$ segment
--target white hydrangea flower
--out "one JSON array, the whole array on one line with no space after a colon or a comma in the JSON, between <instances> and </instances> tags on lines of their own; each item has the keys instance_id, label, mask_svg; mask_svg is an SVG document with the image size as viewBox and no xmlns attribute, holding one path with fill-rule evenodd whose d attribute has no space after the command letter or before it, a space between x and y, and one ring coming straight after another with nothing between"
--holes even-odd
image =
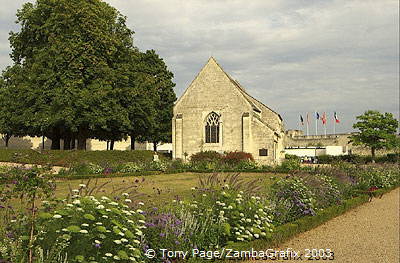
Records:
<instances>
[{"instance_id":1,"label":"white hydrangea flower","mask_svg":"<svg viewBox=\"0 0 400 263\"><path fill-rule=\"evenodd\" d=\"M87 186L84 184L79 184L79 187L84 188Z\"/></svg>"},{"instance_id":2,"label":"white hydrangea flower","mask_svg":"<svg viewBox=\"0 0 400 263\"><path fill-rule=\"evenodd\" d=\"M74 200L72 203L75 205L77 205L81 204L80 200Z\"/></svg>"},{"instance_id":3,"label":"white hydrangea flower","mask_svg":"<svg viewBox=\"0 0 400 263\"><path fill-rule=\"evenodd\" d=\"M84 223L82 224L81 225L81 226L86 227L90 226L88 225L90 224Z\"/></svg>"},{"instance_id":4,"label":"white hydrangea flower","mask_svg":"<svg viewBox=\"0 0 400 263\"><path fill-rule=\"evenodd\" d=\"M52 217L57 219L62 218L62 216L58 214L56 214Z\"/></svg>"},{"instance_id":5,"label":"white hydrangea flower","mask_svg":"<svg viewBox=\"0 0 400 263\"><path fill-rule=\"evenodd\" d=\"M110 253L105 253L105 256L110 257L112 257L114 255Z\"/></svg>"},{"instance_id":6,"label":"white hydrangea flower","mask_svg":"<svg viewBox=\"0 0 400 263\"><path fill-rule=\"evenodd\" d=\"M142 206L144 206L144 203L142 202L137 203Z\"/></svg>"},{"instance_id":7,"label":"white hydrangea flower","mask_svg":"<svg viewBox=\"0 0 400 263\"><path fill-rule=\"evenodd\" d=\"M122 243L121 240L114 240L113 242L117 244L121 244Z\"/></svg>"},{"instance_id":8,"label":"white hydrangea flower","mask_svg":"<svg viewBox=\"0 0 400 263\"><path fill-rule=\"evenodd\" d=\"M122 196L127 197L130 195L127 193L122 193Z\"/></svg>"},{"instance_id":9,"label":"white hydrangea flower","mask_svg":"<svg viewBox=\"0 0 400 263\"><path fill-rule=\"evenodd\" d=\"M104 205L99 205L95 208L100 209L104 209L105 208Z\"/></svg>"},{"instance_id":10,"label":"white hydrangea flower","mask_svg":"<svg viewBox=\"0 0 400 263\"><path fill-rule=\"evenodd\" d=\"M127 203L132 203L132 200L130 199L125 199L124 201Z\"/></svg>"},{"instance_id":11,"label":"white hydrangea flower","mask_svg":"<svg viewBox=\"0 0 400 263\"><path fill-rule=\"evenodd\" d=\"M93 241L97 244L101 244L102 243L98 240Z\"/></svg>"},{"instance_id":12,"label":"white hydrangea flower","mask_svg":"<svg viewBox=\"0 0 400 263\"><path fill-rule=\"evenodd\" d=\"M81 230L78 232L85 234L89 233L88 232L87 230Z\"/></svg>"}]
</instances>

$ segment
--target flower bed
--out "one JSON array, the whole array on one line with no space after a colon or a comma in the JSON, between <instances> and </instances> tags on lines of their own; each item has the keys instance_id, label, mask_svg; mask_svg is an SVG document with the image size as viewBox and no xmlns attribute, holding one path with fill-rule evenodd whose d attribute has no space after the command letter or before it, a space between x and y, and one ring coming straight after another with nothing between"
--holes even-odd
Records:
<instances>
[{"instance_id":1,"label":"flower bed","mask_svg":"<svg viewBox=\"0 0 400 263\"><path fill-rule=\"evenodd\" d=\"M307 173L303 172L276 180L270 190L264 189L255 182L243 182L238 175L222 177L216 174L200 180L199 186L192 189L192 198L181 200L176 198L163 207L147 207L142 203L128 197L128 193L116 193L112 196L97 198L93 196L91 190L82 185L64 200L46 201L41 207L35 206L35 199L42 189L48 194L51 184L47 184L42 170L19 169L1 172L1 188L6 195L0 196L2 215L12 221L0 234L0 256L11 261L25 261L33 255L34 262L46 262L67 260L71 262L166 262L159 254L150 260L143 254L148 248L157 251L162 248L173 251L186 251L196 248L200 250L216 250L226 247L238 248L242 247L264 248L281 242L300 232L306 231L358 205L368 201L369 197L365 192L374 188L373 195L378 194L399 185L399 172L396 166L360 166L343 165ZM11 211L6 204L7 200L27 190L31 212L21 211Z\"/></svg>"}]
</instances>

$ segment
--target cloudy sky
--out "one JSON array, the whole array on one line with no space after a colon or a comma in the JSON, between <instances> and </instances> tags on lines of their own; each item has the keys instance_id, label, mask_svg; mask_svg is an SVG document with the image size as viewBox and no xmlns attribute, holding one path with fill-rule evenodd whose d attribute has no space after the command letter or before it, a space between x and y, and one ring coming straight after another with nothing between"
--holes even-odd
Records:
<instances>
[{"instance_id":1,"label":"cloudy sky","mask_svg":"<svg viewBox=\"0 0 400 263\"><path fill-rule=\"evenodd\" d=\"M299 114L305 116L306 112L327 112L328 116L327 132L332 133L332 119L333 111L337 111L342 124L336 126L336 132L350 132L356 116L362 114L365 110L372 109L394 113L398 117L399 111L399 2L395 0L295 0L151 0L105 0L128 17L128 26L135 31L135 43L141 50L154 49L163 57L170 69L175 74L176 92L179 97L187 87L210 56L214 57L231 76L239 81L250 94L281 114L288 129L299 128ZM8 35L9 30L18 30L18 26L14 24L16 10L29 0L1 0L2 6L0 10L0 69L10 65ZM314 121L311 121L310 134L315 133ZM319 123L319 134L323 128Z\"/></svg>"}]
</instances>

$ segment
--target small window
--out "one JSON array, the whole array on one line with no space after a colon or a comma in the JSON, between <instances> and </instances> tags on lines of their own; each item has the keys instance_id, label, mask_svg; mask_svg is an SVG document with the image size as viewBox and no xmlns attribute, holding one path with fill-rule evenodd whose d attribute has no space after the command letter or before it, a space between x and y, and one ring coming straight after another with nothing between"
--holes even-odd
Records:
<instances>
[{"instance_id":1,"label":"small window","mask_svg":"<svg viewBox=\"0 0 400 263\"><path fill-rule=\"evenodd\" d=\"M268 156L268 149L259 149L259 156Z\"/></svg>"},{"instance_id":2,"label":"small window","mask_svg":"<svg viewBox=\"0 0 400 263\"><path fill-rule=\"evenodd\" d=\"M213 112L209 114L206 121L205 130L205 139L206 143L219 143L219 127L220 129L219 116L215 113Z\"/></svg>"}]
</instances>

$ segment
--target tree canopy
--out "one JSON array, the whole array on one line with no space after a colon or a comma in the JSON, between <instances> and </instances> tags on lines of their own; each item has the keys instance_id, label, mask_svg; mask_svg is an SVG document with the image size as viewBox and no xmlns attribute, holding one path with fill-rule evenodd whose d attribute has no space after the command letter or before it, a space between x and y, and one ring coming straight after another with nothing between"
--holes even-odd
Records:
<instances>
[{"instance_id":1,"label":"tree canopy","mask_svg":"<svg viewBox=\"0 0 400 263\"><path fill-rule=\"evenodd\" d=\"M378 111L369 110L362 115L356 117L358 122L353 125L353 128L358 129L359 133L355 134L350 137L351 141L354 145L364 145L371 148L371 153L372 157L375 157L375 151L381 149L390 149L396 146L398 139L396 135L396 132L398 128L398 122L391 113L385 113L383 114Z\"/></svg>"},{"instance_id":2,"label":"tree canopy","mask_svg":"<svg viewBox=\"0 0 400 263\"><path fill-rule=\"evenodd\" d=\"M0 133L19 135L45 136L51 139L53 149L60 149L60 139L64 139L64 149L71 149L71 143L78 139L78 149L86 149L86 138L96 138L102 140L120 140L130 135L137 137L150 138L152 134L161 133L153 127L170 126L171 119L164 116L172 114L172 107L162 107L170 113L163 113L160 119L160 106L169 105L175 101L172 79L173 75L154 51L141 52L133 44L133 31L126 26L126 18L114 8L100 0L37 0L35 4L27 3L17 12L17 22L21 27L20 32L10 32L11 57L15 64L3 72L0 95L3 105L5 96L10 100L0 109L2 116L15 115L11 109L21 109L21 115L8 118L9 121L0 123ZM160 141L167 140L164 136Z\"/></svg>"}]
</instances>

